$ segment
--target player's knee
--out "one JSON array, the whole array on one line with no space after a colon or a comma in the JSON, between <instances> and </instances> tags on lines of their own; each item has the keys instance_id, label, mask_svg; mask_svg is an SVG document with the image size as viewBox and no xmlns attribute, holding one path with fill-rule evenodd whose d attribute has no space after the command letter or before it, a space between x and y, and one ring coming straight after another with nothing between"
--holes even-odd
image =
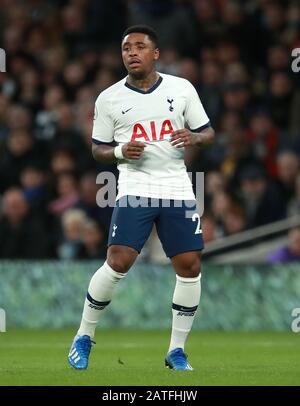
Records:
<instances>
[{"instance_id":1,"label":"player's knee","mask_svg":"<svg viewBox=\"0 0 300 406\"><path fill-rule=\"evenodd\" d=\"M186 270L187 270L188 276L186 277L193 278L197 277L200 273L201 271L200 262L199 258L196 258Z\"/></svg>"},{"instance_id":2,"label":"player's knee","mask_svg":"<svg viewBox=\"0 0 300 406\"><path fill-rule=\"evenodd\" d=\"M128 270L129 269L128 264L123 261L121 256L115 255L114 255L107 259L107 262L111 268L115 271L119 273L126 273Z\"/></svg>"},{"instance_id":3,"label":"player's knee","mask_svg":"<svg viewBox=\"0 0 300 406\"><path fill-rule=\"evenodd\" d=\"M201 271L201 266L200 259L198 256L194 256L196 257L190 259L183 262L180 268L180 269L177 270L177 274L180 276L188 278L195 278L199 275Z\"/></svg>"},{"instance_id":4,"label":"player's knee","mask_svg":"<svg viewBox=\"0 0 300 406\"><path fill-rule=\"evenodd\" d=\"M112 249L114 250L108 250L107 262L112 269L117 272L122 273L126 273L130 268L135 260L136 254L133 249L132 251L128 248L125 252L125 250Z\"/></svg>"}]
</instances>

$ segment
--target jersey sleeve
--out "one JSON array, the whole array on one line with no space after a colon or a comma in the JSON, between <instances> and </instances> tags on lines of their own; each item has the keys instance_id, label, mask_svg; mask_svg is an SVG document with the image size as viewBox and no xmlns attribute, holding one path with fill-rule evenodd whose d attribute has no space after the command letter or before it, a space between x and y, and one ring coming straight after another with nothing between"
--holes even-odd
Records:
<instances>
[{"instance_id":1,"label":"jersey sleeve","mask_svg":"<svg viewBox=\"0 0 300 406\"><path fill-rule=\"evenodd\" d=\"M185 117L185 121L191 131L196 131L194 130L200 131L210 126L210 122L208 117L201 102L196 90L193 85L189 82L187 82L187 89L188 87L187 96L187 102L185 111L184 115Z\"/></svg>"},{"instance_id":2,"label":"jersey sleeve","mask_svg":"<svg viewBox=\"0 0 300 406\"><path fill-rule=\"evenodd\" d=\"M111 143L114 139L114 130L113 121L110 115L109 108L110 104L108 100L101 94L100 94L97 99L95 104L94 119L92 135L92 139L94 143L98 144L105 143Z\"/></svg>"}]
</instances>

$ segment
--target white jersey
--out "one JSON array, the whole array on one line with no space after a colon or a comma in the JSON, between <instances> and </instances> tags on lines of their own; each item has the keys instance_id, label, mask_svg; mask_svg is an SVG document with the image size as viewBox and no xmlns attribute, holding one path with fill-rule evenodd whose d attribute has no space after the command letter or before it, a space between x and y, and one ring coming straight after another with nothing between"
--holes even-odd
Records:
<instances>
[{"instance_id":1,"label":"white jersey","mask_svg":"<svg viewBox=\"0 0 300 406\"><path fill-rule=\"evenodd\" d=\"M195 199L190 178L187 172L184 160L184 148L177 148L169 143L170 136L173 131L185 128L198 131L209 126L209 121L195 88L186 79L159 73L160 78L147 92L134 87L128 84L125 78L103 91L96 100L93 133L93 140L96 144L116 142L121 145L130 141L140 141L146 144L143 154L139 160L122 159L118 161L119 178L117 199L125 195L130 195L168 199Z\"/></svg>"}]
</instances>

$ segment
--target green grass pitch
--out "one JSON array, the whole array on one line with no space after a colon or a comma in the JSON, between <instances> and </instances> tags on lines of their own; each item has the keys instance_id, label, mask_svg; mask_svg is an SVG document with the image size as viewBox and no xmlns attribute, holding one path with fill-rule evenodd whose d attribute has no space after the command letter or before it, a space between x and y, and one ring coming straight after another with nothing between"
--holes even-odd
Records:
<instances>
[{"instance_id":1,"label":"green grass pitch","mask_svg":"<svg viewBox=\"0 0 300 406\"><path fill-rule=\"evenodd\" d=\"M264 332L248 333L203 332L193 331L189 338L186 348L191 363L196 370L192 372L178 372L166 369L164 365L164 355L169 342L169 331L97 330L96 343L91 353L89 370L85 371L74 371L67 363L66 359L74 332L70 330L44 331L11 330L5 333L0 333L0 385L54 385L141 386L173 386L190 385L194 386L211 385L300 385L300 365L299 360L300 334L291 333L268 333Z\"/></svg>"}]
</instances>

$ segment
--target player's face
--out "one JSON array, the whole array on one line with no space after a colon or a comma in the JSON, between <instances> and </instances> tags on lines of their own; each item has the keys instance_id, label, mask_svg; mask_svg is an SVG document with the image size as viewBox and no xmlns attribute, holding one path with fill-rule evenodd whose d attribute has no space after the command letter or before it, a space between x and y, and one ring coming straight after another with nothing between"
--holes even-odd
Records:
<instances>
[{"instance_id":1,"label":"player's face","mask_svg":"<svg viewBox=\"0 0 300 406\"><path fill-rule=\"evenodd\" d=\"M129 74L137 79L141 79L145 77L153 70L155 62L159 57L159 51L147 35L142 33L131 33L124 38L122 44L122 56L124 64Z\"/></svg>"}]
</instances>

